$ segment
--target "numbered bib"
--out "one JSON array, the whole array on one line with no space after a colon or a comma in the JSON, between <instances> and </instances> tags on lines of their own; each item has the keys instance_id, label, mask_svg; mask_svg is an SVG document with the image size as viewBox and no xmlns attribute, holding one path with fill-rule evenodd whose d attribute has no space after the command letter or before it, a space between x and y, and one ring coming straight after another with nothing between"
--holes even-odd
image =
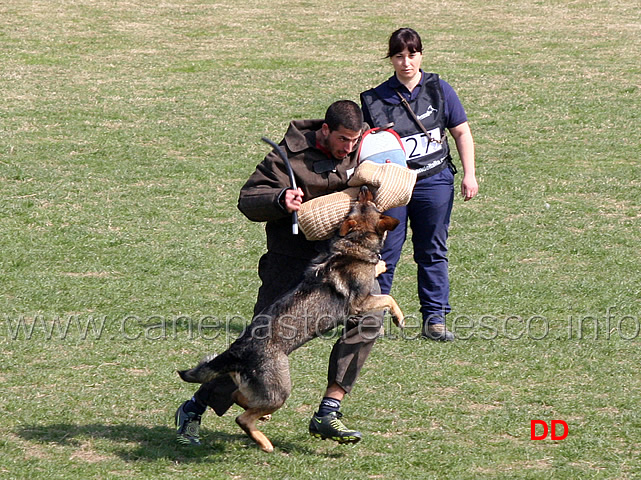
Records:
<instances>
[{"instance_id":1,"label":"numbered bib","mask_svg":"<svg viewBox=\"0 0 641 480\"><path fill-rule=\"evenodd\" d=\"M441 133L440 128L436 127L428 132L429 138L423 133L421 133L401 138L405 152L407 161L413 160L444 149L441 142Z\"/></svg>"}]
</instances>

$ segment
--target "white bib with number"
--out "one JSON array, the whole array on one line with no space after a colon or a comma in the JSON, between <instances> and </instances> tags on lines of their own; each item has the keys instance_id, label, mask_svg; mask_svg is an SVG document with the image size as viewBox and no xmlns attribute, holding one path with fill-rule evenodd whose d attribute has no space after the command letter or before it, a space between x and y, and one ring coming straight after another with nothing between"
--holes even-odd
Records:
<instances>
[{"instance_id":1,"label":"white bib with number","mask_svg":"<svg viewBox=\"0 0 641 480\"><path fill-rule=\"evenodd\" d=\"M440 128L437 127L428 132L429 138L423 133L420 133L405 137L401 139L405 150L406 158L408 161L428 155L443 149L441 141L441 135Z\"/></svg>"}]
</instances>

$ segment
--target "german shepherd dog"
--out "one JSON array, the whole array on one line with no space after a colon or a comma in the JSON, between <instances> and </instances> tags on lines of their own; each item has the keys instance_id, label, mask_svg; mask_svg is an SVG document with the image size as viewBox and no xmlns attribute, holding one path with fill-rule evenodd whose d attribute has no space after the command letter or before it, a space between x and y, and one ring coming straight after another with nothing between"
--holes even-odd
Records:
<instances>
[{"instance_id":1,"label":"german shepherd dog","mask_svg":"<svg viewBox=\"0 0 641 480\"><path fill-rule=\"evenodd\" d=\"M379 256L387 231L395 229L399 221L378 211L372 200L372 194L367 187L362 187L356 202L331 241L328 252L320 255L310 264L300 284L254 318L238 339L223 353L205 360L194 368L177 372L185 382L206 383L221 375L230 375L238 387L232 400L246 410L235 419L237 423L265 452L272 452L274 447L268 438L256 428L256 421L274 412L282 406L291 393L288 355L308 341L333 329L350 316L381 310L389 309L395 324L402 328L404 324L404 316L395 300L390 295L372 295L375 277L386 269Z\"/></svg>"}]
</instances>

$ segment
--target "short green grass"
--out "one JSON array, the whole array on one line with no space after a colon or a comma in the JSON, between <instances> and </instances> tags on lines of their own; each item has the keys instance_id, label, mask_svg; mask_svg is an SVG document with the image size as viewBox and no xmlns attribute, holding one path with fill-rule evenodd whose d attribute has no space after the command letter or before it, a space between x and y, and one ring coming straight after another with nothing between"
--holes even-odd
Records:
<instances>
[{"instance_id":1,"label":"short green grass","mask_svg":"<svg viewBox=\"0 0 641 480\"><path fill-rule=\"evenodd\" d=\"M422 479L633 479L641 475L641 383L638 364L641 321L639 239L639 200L640 8L635 1L561 1L335 2L328 4L283 0L178 2L79 0L74 2L7 0L0 5L0 315L0 478ZM476 140L480 194L472 203L456 200L450 239L453 313L448 320L461 339L451 344L426 343L415 338L418 311L411 248L404 252L393 293L409 318L404 334L390 325L370 356L356 389L344 402L346 421L366 434L360 445L342 446L309 438L306 425L323 392L331 339L314 341L292 355L293 395L263 428L277 448L271 456L260 451L237 429L232 414L203 418L203 448L194 451L174 444L173 411L194 390L174 374L234 339L251 312L258 285L256 264L265 247L262 225L249 223L236 209L238 190L268 150L260 136L279 140L291 118L320 118L328 104L339 98L352 98L392 74L384 55L386 39L395 28L407 25L418 29L426 45L424 68L437 72L455 86L467 109ZM530 420L566 420L570 432L564 441L530 441Z\"/></svg>"}]
</instances>

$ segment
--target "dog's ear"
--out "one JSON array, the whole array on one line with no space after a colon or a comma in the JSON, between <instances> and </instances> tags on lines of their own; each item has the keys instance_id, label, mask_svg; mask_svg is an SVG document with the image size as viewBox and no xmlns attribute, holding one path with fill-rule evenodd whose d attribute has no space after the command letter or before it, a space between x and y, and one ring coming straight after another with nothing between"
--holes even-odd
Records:
<instances>
[{"instance_id":1,"label":"dog's ear","mask_svg":"<svg viewBox=\"0 0 641 480\"><path fill-rule=\"evenodd\" d=\"M347 219L341 224L338 235L342 237L344 236L348 233L357 225L357 221L353 219Z\"/></svg>"},{"instance_id":2,"label":"dog's ear","mask_svg":"<svg viewBox=\"0 0 641 480\"><path fill-rule=\"evenodd\" d=\"M358 202L362 203L371 202L373 201L373 195L370 189L365 185L363 185L360 190L359 193L358 198Z\"/></svg>"},{"instance_id":3,"label":"dog's ear","mask_svg":"<svg viewBox=\"0 0 641 480\"><path fill-rule=\"evenodd\" d=\"M398 226L400 222L398 219L385 215L381 215L376 227L377 233L380 234L385 233L383 232L394 230Z\"/></svg>"}]
</instances>

